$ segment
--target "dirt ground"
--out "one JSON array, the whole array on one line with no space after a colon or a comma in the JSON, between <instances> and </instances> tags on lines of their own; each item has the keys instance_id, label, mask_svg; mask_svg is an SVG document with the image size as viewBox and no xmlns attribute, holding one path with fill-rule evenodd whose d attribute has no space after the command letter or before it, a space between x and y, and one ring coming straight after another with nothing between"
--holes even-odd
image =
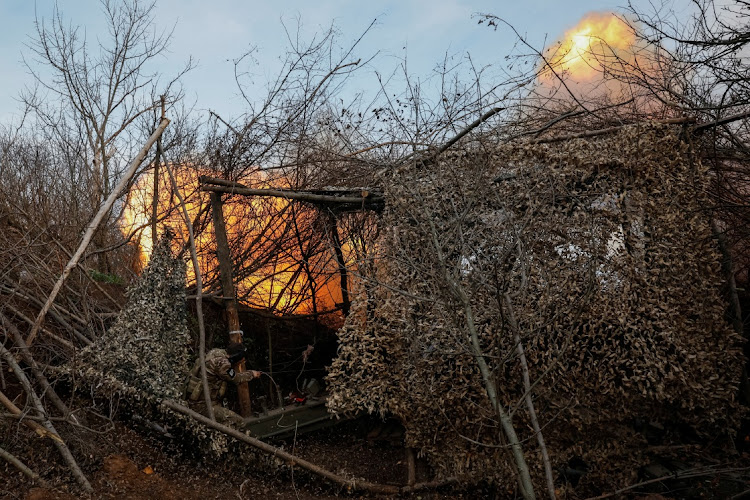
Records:
<instances>
[{"instance_id":1,"label":"dirt ground","mask_svg":"<svg viewBox=\"0 0 750 500\"><path fill-rule=\"evenodd\" d=\"M85 451L87 457L79 462L95 490L91 498L131 500L142 499L188 500L225 499L307 499L362 498L300 470L274 470L267 465L255 470L252 465L240 465L229 459L219 461L198 457L190 457L163 438L155 438L152 433L136 431L119 423L105 434L80 436L78 440L67 438L77 458ZM405 484L407 474L405 448L384 440L367 439L367 433L372 434L372 422L350 422L340 426L276 444L297 455L336 472L384 484ZM40 440L37 448L20 457L53 485L55 489L46 489L35 486L8 464L0 462L0 498L18 500L81 499L76 485L57 458L58 454L54 447ZM486 496L477 490L459 492L448 489L413 496L422 499L479 498ZM417 481L429 480L431 473L425 463L417 462Z\"/></svg>"},{"instance_id":2,"label":"dirt ground","mask_svg":"<svg viewBox=\"0 0 750 500\"><path fill-rule=\"evenodd\" d=\"M85 431L67 432L63 435L95 490L90 498L123 500L150 499L181 500L238 499L324 500L338 498L374 498L370 495L351 494L338 486L298 469L279 468L268 464L226 457L221 460L209 459L131 421L111 423ZM298 456L339 474L382 484L404 485L407 477L406 452L400 443L398 433L389 435L377 421L359 419L290 440L272 443ZM0 499L27 500L77 499L83 497L49 440L34 439L24 426L0 427L0 446L14 453L52 485L51 489L38 488L8 463L0 462ZM654 484L631 491L624 498L659 500L674 498L706 499L737 498L750 491L750 456L747 450L735 464L737 477L698 477L688 482L675 480L672 484ZM445 489L414 494L411 498L422 500L513 498L513 493L496 496L489 488L475 487L468 489ZM417 460L417 481L429 481L433 476L428 464ZM690 453L682 452L681 457L688 461ZM24 443L36 443L33 447L20 447ZM696 447L695 452L697 459L702 452Z\"/></svg>"}]
</instances>

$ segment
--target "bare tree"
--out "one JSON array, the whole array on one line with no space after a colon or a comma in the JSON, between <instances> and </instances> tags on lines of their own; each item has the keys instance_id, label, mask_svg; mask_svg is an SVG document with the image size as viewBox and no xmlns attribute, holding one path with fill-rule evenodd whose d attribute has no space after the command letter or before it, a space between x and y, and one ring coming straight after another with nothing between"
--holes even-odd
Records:
<instances>
[{"instance_id":1,"label":"bare tree","mask_svg":"<svg viewBox=\"0 0 750 500\"><path fill-rule=\"evenodd\" d=\"M694 140L696 152L705 164L710 166L715 177L713 209L718 222L717 229L731 250L735 267L729 274L745 283L750 279L750 234L746 231L750 220L750 204L748 200L748 184L750 180L750 87L748 50L750 46L749 20L750 8L745 1L714 2L705 0L691 1L691 15L688 19L679 18L670 11L665 3L657 3L648 8L630 4L629 9L642 40L664 59L670 61L669 71L650 78L644 71L638 74L639 83L657 95L664 96L663 105L698 118L699 124L696 129L699 133Z\"/></svg>"},{"instance_id":2,"label":"bare tree","mask_svg":"<svg viewBox=\"0 0 750 500\"><path fill-rule=\"evenodd\" d=\"M102 0L101 6L106 22L107 36L99 37L93 45L82 28L70 26L56 5L49 22L42 18L36 19L36 35L28 45L33 58L25 58L26 65L38 85L22 95L23 102L31 109L38 124L48 129L63 142L73 145L79 163L84 169L85 181L78 194L86 201L86 209L93 211L108 196L133 153L150 133L142 134L136 122L147 113L160 107L159 95L165 95L170 105L182 97L176 82L180 75L189 70L191 62L171 80L162 81L158 69L158 59L167 48L171 37L171 31L158 29L154 17L154 2ZM106 231L97 231L95 246L100 249L106 247ZM106 253L99 253L101 270L106 272Z\"/></svg>"}]
</instances>

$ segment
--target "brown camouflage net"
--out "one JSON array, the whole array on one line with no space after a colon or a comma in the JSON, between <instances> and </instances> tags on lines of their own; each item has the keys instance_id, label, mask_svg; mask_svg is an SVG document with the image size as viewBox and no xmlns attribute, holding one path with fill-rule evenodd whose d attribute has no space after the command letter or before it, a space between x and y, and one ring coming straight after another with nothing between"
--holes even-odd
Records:
<instances>
[{"instance_id":1,"label":"brown camouflage net","mask_svg":"<svg viewBox=\"0 0 750 500\"><path fill-rule=\"evenodd\" d=\"M510 409L537 487L544 489L540 454L523 401L522 375L509 322L509 310L501 308L504 294L509 295L529 364L535 404L555 472L576 456L590 466L577 491L617 487L632 481L646 441L632 426L639 419L667 427L687 426L702 434L717 435L735 427L740 417L736 397L742 359L740 338L725 323L718 250L711 233L706 192L707 170L692 160L678 128L641 123L608 136L546 144L515 143L451 156L429 166L405 165L382 178L389 206L383 216L373 274L365 277L367 294L361 294L340 334L340 349L327 378L333 392L328 404L335 412L365 411L396 416L405 424L407 445L419 449L443 476L456 475L467 481L487 479L515 488L510 454L479 374L467 327L470 316L479 332L480 349L495 378L503 405ZM468 310L460 300L461 292L469 298Z\"/></svg>"}]
</instances>

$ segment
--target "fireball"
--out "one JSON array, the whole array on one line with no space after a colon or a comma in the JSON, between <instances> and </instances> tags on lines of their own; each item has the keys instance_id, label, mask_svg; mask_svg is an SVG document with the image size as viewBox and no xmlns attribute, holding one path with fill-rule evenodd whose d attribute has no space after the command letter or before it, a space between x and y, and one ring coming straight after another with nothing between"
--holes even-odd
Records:
<instances>
[{"instance_id":1,"label":"fireball","mask_svg":"<svg viewBox=\"0 0 750 500\"><path fill-rule=\"evenodd\" d=\"M545 54L546 64L541 68L539 76L541 80L563 77L578 82L585 82L600 78L604 69L618 59L630 60L636 43L636 37L631 27L624 21L613 13L589 13L576 26L566 32L558 44Z\"/></svg>"}]
</instances>

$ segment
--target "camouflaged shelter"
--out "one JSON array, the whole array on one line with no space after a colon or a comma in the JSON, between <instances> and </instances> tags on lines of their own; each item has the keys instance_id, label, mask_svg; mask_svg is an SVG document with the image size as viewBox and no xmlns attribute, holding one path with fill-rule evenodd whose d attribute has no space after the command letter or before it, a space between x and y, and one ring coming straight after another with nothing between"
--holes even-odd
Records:
<instances>
[{"instance_id":1,"label":"camouflaged shelter","mask_svg":"<svg viewBox=\"0 0 750 500\"><path fill-rule=\"evenodd\" d=\"M406 445L416 449L444 476L455 475L468 482L487 478L499 484L515 484L510 454L483 383L469 336L469 319L479 335L479 346L521 439L534 481L542 489L544 481L540 455L523 401L524 387L509 315L512 311L529 364L535 406L556 475L575 459L587 466L578 491L593 491L632 483L648 442L637 421L660 428L667 443L672 429L687 428L701 434L730 434L740 418L736 396L742 368L741 339L726 322L718 244L712 234L707 190L710 176L682 138L683 128L642 122L602 136L545 143L519 142L448 154L432 164L407 164L381 176L387 204L380 223L380 236L369 264L361 267L364 285L340 334L340 348L327 376L332 392L328 407L338 413L362 411L399 418L406 430ZM511 310L502 306L504 296L511 297Z\"/></svg>"}]
</instances>

